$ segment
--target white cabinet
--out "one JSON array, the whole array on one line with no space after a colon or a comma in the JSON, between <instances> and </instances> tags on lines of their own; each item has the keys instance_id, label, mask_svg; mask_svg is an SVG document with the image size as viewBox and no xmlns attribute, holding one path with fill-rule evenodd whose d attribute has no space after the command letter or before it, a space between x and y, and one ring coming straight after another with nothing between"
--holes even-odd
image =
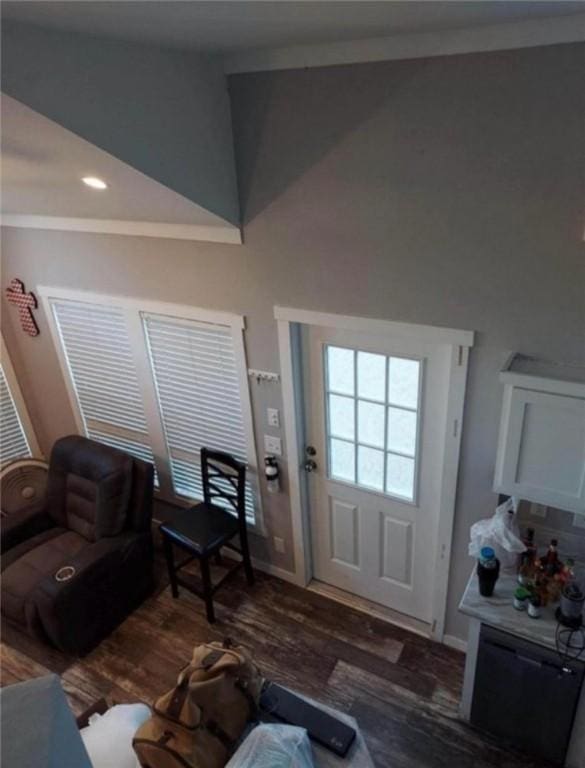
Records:
<instances>
[{"instance_id":1,"label":"white cabinet","mask_svg":"<svg viewBox=\"0 0 585 768\"><path fill-rule=\"evenodd\" d=\"M494 489L499 492L562 509L585 514L585 368L550 364L515 355L499 376L505 387L497 456Z\"/></svg>"}]
</instances>

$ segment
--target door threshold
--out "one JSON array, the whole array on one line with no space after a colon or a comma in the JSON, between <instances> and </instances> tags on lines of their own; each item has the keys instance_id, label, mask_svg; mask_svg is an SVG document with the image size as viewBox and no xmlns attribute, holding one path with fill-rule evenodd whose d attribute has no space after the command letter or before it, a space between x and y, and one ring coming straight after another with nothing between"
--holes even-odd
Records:
<instances>
[{"instance_id":1,"label":"door threshold","mask_svg":"<svg viewBox=\"0 0 585 768\"><path fill-rule=\"evenodd\" d=\"M368 615L426 638L431 638L431 627L430 623L425 622L359 596L323 582L314 579L306 586L309 590Z\"/></svg>"}]
</instances>

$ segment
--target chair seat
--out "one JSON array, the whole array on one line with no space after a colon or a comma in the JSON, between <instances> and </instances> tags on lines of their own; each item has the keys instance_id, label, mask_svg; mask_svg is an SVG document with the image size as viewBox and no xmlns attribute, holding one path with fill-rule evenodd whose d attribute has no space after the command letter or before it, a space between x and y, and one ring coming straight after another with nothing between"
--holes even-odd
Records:
<instances>
[{"instance_id":1,"label":"chair seat","mask_svg":"<svg viewBox=\"0 0 585 768\"><path fill-rule=\"evenodd\" d=\"M192 551L200 557L204 557L214 552L231 539L238 533L239 529L238 519L234 516L220 507L203 502L191 508L182 511L173 516L173 520L160 525L161 533Z\"/></svg>"}]
</instances>

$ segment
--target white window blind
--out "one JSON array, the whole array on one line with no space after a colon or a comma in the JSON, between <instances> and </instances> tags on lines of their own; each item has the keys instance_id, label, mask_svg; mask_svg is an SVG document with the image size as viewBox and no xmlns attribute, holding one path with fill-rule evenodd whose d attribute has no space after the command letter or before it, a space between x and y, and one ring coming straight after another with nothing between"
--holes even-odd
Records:
<instances>
[{"instance_id":1,"label":"white window blind","mask_svg":"<svg viewBox=\"0 0 585 768\"><path fill-rule=\"evenodd\" d=\"M0 366L0 464L19 458L30 457L32 453L20 418L3 369Z\"/></svg>"},{"instance_id":2,"label":"white window blind","mask_svg":"<svg viewBox=\"0 0 585 768\"><path fill-rule=\"evenodd\" d=\"M52 300L51 305L71 380L88 437L125 451L150 463L154 463L147 427L141 393L123 311L116 307L79 302Z\"/></svg>"},{"instance_id":3,"label":"white window blind","mask_svg":"<svg viewBox=\"0 0 585 768\"><path fill-rule=\"evenodd\" d=\"M201 447L227 452L244 463L248 459L247 441L244 427L236 358L231 328L223 326L144 313L143 320L169 457L174 492L181 496L201 499L203 495L200 462ZM246 514L252 524L255 520L254 496L251 484L247 481L246 494Z\"/></svg>"}]
</instances>

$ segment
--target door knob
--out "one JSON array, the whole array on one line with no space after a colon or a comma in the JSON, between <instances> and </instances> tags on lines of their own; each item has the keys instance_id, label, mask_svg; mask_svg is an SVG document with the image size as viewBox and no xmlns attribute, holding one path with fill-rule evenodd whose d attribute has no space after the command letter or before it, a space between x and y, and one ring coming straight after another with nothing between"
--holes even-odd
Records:
<instances>
[{"instance_id":1,"label":"door knob","mask_svg":"<svg viewBox=\"0 0 585 768\"><path fill-rule=\"evenodd\" d=\"M304 464L304 468L306 472L310 473L316 470L317 466L316 462L312 459L307 459Z\"/></svg>"}]
</instances>

